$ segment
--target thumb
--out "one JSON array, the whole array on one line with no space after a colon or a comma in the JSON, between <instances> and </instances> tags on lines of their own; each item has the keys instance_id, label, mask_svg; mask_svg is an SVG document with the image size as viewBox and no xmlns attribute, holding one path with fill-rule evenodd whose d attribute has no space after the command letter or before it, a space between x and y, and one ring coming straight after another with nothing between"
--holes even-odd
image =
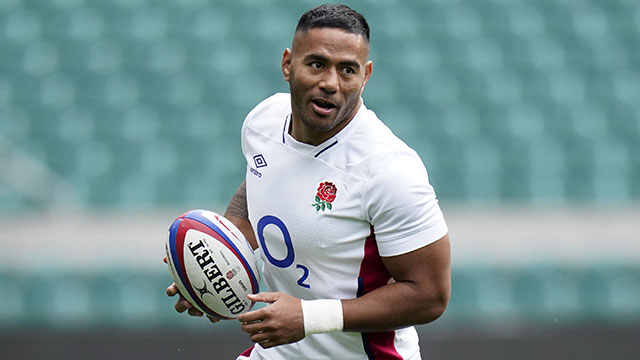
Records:
<instances>
[{"instance_id":1,"label":"thumb","mask_svg":"<svg viewBox=\"0 0 640 360\"><path fill-rule=\"evenodd\" d=\"M251 300L255 302L259 302L272 303L276 301L279 297L280 294L275 292L261 292L257 294L249 294L248 297Z\"/></svg>"}]
</instances>

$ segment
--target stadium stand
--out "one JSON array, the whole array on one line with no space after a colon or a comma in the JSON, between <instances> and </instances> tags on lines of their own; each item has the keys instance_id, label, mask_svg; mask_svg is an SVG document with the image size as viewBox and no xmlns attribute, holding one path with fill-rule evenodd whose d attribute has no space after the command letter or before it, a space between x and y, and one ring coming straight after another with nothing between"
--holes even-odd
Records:
<instances>
[{"instance_id":1,"label":"stadium stand","mask_svg":"<svg viewBox=\"0 0 640 360\"><path fill-rule=\"evenodd\" d=\"M397 133L431 161L432 177L444 200L465 201L476 197L497 201L538 201L540 191L552 200L610 202L637 199L638 165L633 156L640 141L638 123L640 84L638 62L633 62L637 31L632 2L543 1L539 2L463 1L445 2L434 1L403 6L380 2L362 6L374 25L372 57L377 69L365 97ZM129 189L160 181L184 194L186 186L176 170L198 172L199 161L181 161L204 141L212 151L224 152L225 170L206 178L226 189L211 194L210 202L222 202L244 173L236 136L243 117L255 102L275 91L285 90L277 65L301 6L288 4L184 2L76 2L36 2L7 4L0 13L4 24L2 60L8 71L2 76L3 114L4 137L8 143L34 154L59 177L69 180L83 192L79 196L88 207L126 208L132 201L141 206L181 203L181 198L159 188L135 201L128 196ZM98 159L128 159L128 165L115 160L95 167L110 176L111 186L90 186L92 170L83 178L87 147L94 150ZM213 108L210 129L225 135L218 139L193 139L206 132L184 132L190 113L205 113ZM530 168L557 156L564 159L562 177L547 192L544 177ZM473 184L463 184L470 178L503 185L480 195ZM466 148L459 154L443 154L459 143ZM618 186L608 186L605 174L615 173ZM29 132L17 134L11 127L27 127ZM477 171L483 161L490 161L481 175ZM429 155L424 144L438 141L445 143L429 147ZM553 153L538 146L552 143ZM449 172L439 162L454 164Z\"/></svg>"}]
</instances>

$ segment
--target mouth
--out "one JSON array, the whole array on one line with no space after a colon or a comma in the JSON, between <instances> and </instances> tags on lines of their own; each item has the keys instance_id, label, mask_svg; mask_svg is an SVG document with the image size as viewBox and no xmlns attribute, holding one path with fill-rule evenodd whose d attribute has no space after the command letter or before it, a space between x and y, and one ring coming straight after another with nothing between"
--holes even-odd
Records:
<instances>
[{"instance_id":1,"label":"mouth","mask_svg":"<svg viewBox=\"0 0 640 360\"><path fill-rule=\"evenodd\" d=\"M330 115L337 106L333 103L323 99L318 98L311 100L312 106L315 112L321 115L325 116Z\"/></svg>"}]
</instances>

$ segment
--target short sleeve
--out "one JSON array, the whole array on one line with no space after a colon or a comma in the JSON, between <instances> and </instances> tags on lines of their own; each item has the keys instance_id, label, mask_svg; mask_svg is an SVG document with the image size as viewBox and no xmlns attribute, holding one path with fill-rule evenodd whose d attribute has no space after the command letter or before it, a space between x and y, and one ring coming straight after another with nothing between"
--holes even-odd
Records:
<instances>
[{"instance_id":1,"label":"short sleeve","mask_svg":"<svg viewBox=\"0 0 640 360\"><path fill-rule=\"evenodd\" d=\"M448 229L438 202L434 189L429 182L427 171L419 156L413 150L385 155L379 160L378 171L369 182L365 200L365 211L373 227L380 255L388 257L403 254L417 249L436 241L448 233Z\"/></svg>"}]
</instances>

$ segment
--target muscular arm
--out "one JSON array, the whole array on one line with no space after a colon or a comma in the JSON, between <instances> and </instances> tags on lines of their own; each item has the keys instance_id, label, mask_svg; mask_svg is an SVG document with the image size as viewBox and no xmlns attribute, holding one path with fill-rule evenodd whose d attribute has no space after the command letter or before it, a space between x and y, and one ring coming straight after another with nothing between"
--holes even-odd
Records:
<instances>
[{"instance_id":1,"label":"muscular arm","mask_svg":"<svg viewBox=\"0 0 640 360\"><path fill-rule=\"evenodd\" d=\"M344 331L372 332L389 330L412 325L427 323L436 319L442 314L448 302L450 294L450 251L449 236L445 235L437 241L407 254L391 257L383 258L383 262L395 282L383 286L359 298L342 300ZM304 337L303 317L300 299L281 293L261 293L250 298L255 301L271 302L271 305L239 316L238 320L243 322L242 329L249 334L252 341L260 343L262 347L267 348L300 340Z\"/></svg>"},{"instance_id":2,"label":"muscular arm","mask_svg":"<svg viewBox=\"0 0 640 360\"><path fill-rule=\"evenodd\" d=\"M244 180L234 194L225 212L224 216L241 230L243 234L254 250L258 248L258 246L252 227L249 220L246 197L246 181Z\"/></svg>"},{"instance_id":3,"label":"muscular arm","mask_svg":"<svg viewBox=\"0 0 640 360\"><path fill-rule=\"evenodd\" d=\"M450 247L449 236L445 235L438 241L409 253L397 256L382 258L384 264L395 282L377 289L359 298L342 300L343 309L344 331L372 332L389 330L406 326L428 323L438 318L447 306L450 295Z\"/></svg>"}]
</instances>

